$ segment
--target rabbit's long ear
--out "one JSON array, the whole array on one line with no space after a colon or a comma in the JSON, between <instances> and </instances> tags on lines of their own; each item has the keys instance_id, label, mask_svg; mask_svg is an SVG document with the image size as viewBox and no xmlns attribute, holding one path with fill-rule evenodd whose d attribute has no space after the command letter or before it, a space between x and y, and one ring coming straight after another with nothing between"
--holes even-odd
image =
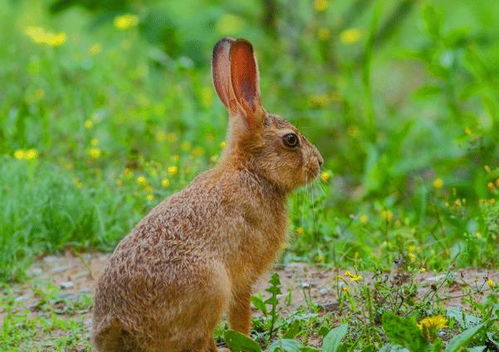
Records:
<instances>
[{"instance_id":1,"label":"rabbit's long ear","mask_svg":"<svg viewBox=\"0 0 499 352\"><path fill-rule=\"evenodd\" d=\"M234 113L238 107L232 90L230 72L230 62L229 58L231 45L236 39L225 37L217 42L213 50L212 63L212 76L214 85L217 93L220 99L230 113Z\"/></svg>"},{"instance_id":2,"label":"rabbit's long ear","mask_svg":"<svg viewBox=\"0 0 499 352\"><path fill-rule=\"evenodd\" d=\"M259 73L257 63L251 43L243 39L237 39L231 44L229 53L231 82L234 95L248 126L252 128L260 126L263 120L264 114L264 110L261 104L259 84Z\"/></svg>"}]
</instances>

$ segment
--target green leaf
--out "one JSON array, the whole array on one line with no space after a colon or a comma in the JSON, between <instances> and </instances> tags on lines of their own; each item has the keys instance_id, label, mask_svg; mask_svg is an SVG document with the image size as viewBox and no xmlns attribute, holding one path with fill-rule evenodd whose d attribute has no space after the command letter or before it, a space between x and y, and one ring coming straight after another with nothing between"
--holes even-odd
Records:
<instances>
[{"instance_id":1,"label":"green leaf","mask_svg":"<svg viewBox=\"0 0 499 352\"><path fill-rule=\"evenodd\" d=\"M260 297L256 296L252 296L251 299L251 301L255 308L262 312L265 316L268 313L265 302Z\"/></svg>"},{"instance_id":2,"label":"green leaf","mask_svg":"<svg viewBox=\"0 0 499 352\"><path fill-rule=\"evenodd\" d=\"M428 350L429 345L425 340L421 332L413 318L403 318L390 313L385 313L382 317L382 325L385 332L390 341L391 342L406 348L412 352L420 352Z\"/></svg>"},{"instance_id":3,"label":"green leaf","mask_svg":"<svg viewBox=\"0 0 499 352\"><path fill-rule=\"evenodd\" d=\"M269 352L298 352L302 351L302 349L303 345L299 342L295 340L289 339L283 339L276 341L269 346L266 351Z\"/></svg>"},{"instance_id":4,"label":"green leaf","mask_svg":"<svg viewBox=\"0 0 499 352\"><path fill-rule=\"evenodd\" d=\"M325 352L337 352L339 348L341 340L343 339L346 334L348 330L348 324L344 324L331 330L325 337L323 343L322 351Z\"/></svg>"},{"instance_id":5,"label":"green leaf","mask_svg":"<svg viewBox=\"0 0 499 352\"><path fill-rule=\"evenodd\" d=\"M236 331L232 330L227 330L224 335L225 342L230 348L232 352L262 352L261 347L254 341L250 338Z\"/></svg>"},{"instance_id":6,"label":"green leaf","mask_svg":"<svg viewBox=\"0 0 499 352\"><path fill-rule=\"evenodd\" d=\"M466 346L473 337L483 326L483 324L481 324L474 327L468 329L451 339L448 344L445 350L447 352L455 352L460 350L461 348Z\"/></svg>"}]
</instances>

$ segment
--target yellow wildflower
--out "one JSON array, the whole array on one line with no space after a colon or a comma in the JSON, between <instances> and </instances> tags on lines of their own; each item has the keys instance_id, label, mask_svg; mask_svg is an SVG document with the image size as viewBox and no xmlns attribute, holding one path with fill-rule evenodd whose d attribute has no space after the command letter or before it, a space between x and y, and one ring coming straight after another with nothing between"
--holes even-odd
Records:
<instances>
[{"instance_id":1,"label":"yellow wildflower","mask_svg":"<svg viewBox=\"0 0 499 352\"><path fill-rule=\"evenodd\" d=\"M495 189L495 185L494 182L488 182L487 186L491 192L492 191Z\"/></svg>"},{"instance_id":2,"label":"yellow wildflower","mask_svg":"<svg viewBox=\"0 0 499 352\"><path fill-rule=\"evenodd\" d=\"M424 267L423 267L420 269L420 273L424 273L428 270Z\"/></svg>"},{"instance_id":3,"label":"yellow wildflower","mask_svg":"<svg viewBox=\"0 0 499 352\"><path fill-rule=\"evenodd\" d=\"M467 135L471 135L472 133L471 129L468 127L467 126L464 130L464 133Z\"/></svg>"},{"instance_id":4,"label":"yellow wildflower","mask_svg":"<svg viewBox=\"0 0 499 352\"><path fill-rule=\"evenodd\" d=\"M169 166L167 169L168 174L172 175L173 176L177 174L178 172L178 167L176 166Z\"/></svg>"},{"instance_id":5,"label":"yellow wildflower","mask_svg":"<svg viewBox=\"0 0 499 352\"><path fill-rule=\"evenodd\" d=\"M220 148L224 149L226 146L227 145L225 141L223 141L219 143L220 147Z\"/></svg>"},{"instance_id":6,"label":"yellow wildflower","mask_svg":"<svg viewBox=\"0 0 499 352\"><path fill-rule=\"evenodd\" d=\"M321 180L325 181L326 182L330 179L331 175L329 172L325 171L323 172L322 172L320 176Z\"/></svg>"},{"instance_id":7,"label":"yellow wildflower","mask_svg":"<svg viewBox=\"0 0 499 352\"><path fill-rule=\"evenodd\" d=\"M210 157L210 161L214 163L216 163L218 160L218 155L213 155Z\"/></svg>"},{"instance_id":8,"label":"yellow wildflower","mask_svg":"<svg viewBox=\"0 0 499 352\"><path fill-rule=\"evenodd\" d=\"M99 140L96 138L92 138L90 142L91 145L95 147L96 146L99 144Z\"/></svg>"},{"instance_id":9,"label":"yellow wildflower","mask_svg":"<svg viewBox=\"0 0 499 352\"><path fill-rule=\"evenodd\" d=\"M352 277L353 276L351 272L349 271L345 271L344 275L348 277Z\"/></svg>"},{"instance_id":10,"label":"yellow wildflower","mask_svg":"<svg viewBox=\"0 0 499 352\"><path fill-rule=\"evenodd\" d=\"M431 329L440 330L446 327L447 327L448 319L441 315L436 315L438 316L424 318L419 322L418 327L421 329Z\"/></svg>"},{"instance_id":11,"label":"yellow wildflower","mask_svg":"<svg viewBox=\"0 0 499 352\"><path fill-rule=\"evenodd\" d=\"M210 87L203 87L201 91L201 102L204 107L207 108L211 107L213 103L213 95L212 88Z\"/></svg>"},{"instance_id":12,"label":"yellow wildflower","mask_svg":"<svg viewBox=\"0 0 499 352\"><path fill-rule=\"evenodd\" d=\"M90 148L88 152L89 156L93 159L98 159L101 155L101 150L99 148L93 147L95 148Z\"/></svg>"},{"instance_id":13,"label":"yellow wildflower","mask_svg":"<svg viewBox=\"0 0 499 352\"><path fill-rule=\"evenodd\" d=\"M137 25L139 21L138 17L136 15L128 14L124 14L126 15L121 15L114 18L113 23L116 28L120 30L126 30L131 28L137 26Z\"/></svg>"},{"instance_id":14,"label":"yellow wildflower","mask_svg":"<svg viewBox=\"0 0 499 352\"><path fill-rule=\"evenodd\" d=\"M495 287L495 283L492 279L488 279L490 280L487 280L486 284L487 282L487 284L490 288L494 288Z\"/></svg>"},{"instance_id":15,"label":"yellow wildflower","mask_svg":"<svg viewBox=\"0 0 499 352\"><path fill-rule=\"evenodd\" d=\"M369 220L368 216L364 214L362 214L361 216L360 214L359 220L362 224L366 224Z\"/></svg>"},{"instance_id":16,"label":"yellow wildflower","mask_svg":"<svg viewBox=\"0 0 499 352\"><path fill-rule=\"evenodd\" d=\"M21 160L25 158L25 151L21 149L14 151L14 157L19 160Z\"/></svg>"},{"instance_id":17,"label":"yellow wildflower","mask_svg":"<svg viewBox=\"0 0 499 352\"><path fill-rule=\"evenodd\" d=\"M384 220L389 221L393 218L393 213L389 210L384 210L381 212L381 216Z\"/></svg>"},{"instance_id":18,"label":"yellow wildflower","mask_svg":"<svg viewBox=\"0 0 499 352\"><path fill-rule=\"evenodd\" d=\"M25 151L24 159L25 158L27 160L32 160L37 158L38 156L38 151L35 149L29 149Z\"/></svg>"},{"instance_id":19,"label":"yellow wildflower","mask_svg":"<svg viewBox=\"0 0 499 352\"><path fill-rule=\"evenodd\" d=\"M327 0L314 0L314 9L318 12L322 12L326 10L329 6L329 1Z\"/></svg>"},{"instance_id":20,"label":"yellow wildflower","mask_svg":"<svg viewBox=\"0 0 499 352\"><path fill-rule=\"evenodd\" d=\"M304 232L304 228L302 227L297 227L295 231L297 235L302 235Z\"/></svg>"},{"instance_id":21,"label":"yellow wildflower","mask_svg":"<svg viewBox=\"0 0 499 352\"><path fill-rule=\"evenodd\" d=\"M216 22L215 27L217 32L224 35L234 35L240 32L243 27L245 22L243 18L234 14L226 13Z\"/></svg>"},{"instance_id":22,"label":"yellow wildflower","mask_svg":"<svg viewBox=\"0 0 499 352\"><path fill-rule=\"evenodd\" d=\"M350 291L348 286L343 286L342 289L343 292L347 293L351 292Z\"/></svg>"},{"instance_id":23,"label":"yellow wildflower","mask_svg":"<svg viewBox=\"0 0 499 352\"><path fill-rule=\"evenodd\" d=\"M313 108L320 108L324 107L328 104L329 104L331 100L329 95L327 94L317 94L319 95L314 95L309 97L308 100L308 104Z\"/></svg>"},{"instance_id":24,"label":"yellow wildflower","mask_svg":"<svg viewBox=\"0 0 499 352\"><path fill-rule=\"evenodd\" d=\"M198 157L202 155L203 155L204 151L205 150L201 147L196 147L191 151L191 155L196 156L194 157Z\"/></svg>"},{"instance_id":25,"label":"yellow wildflower","mask_svg":"<svg viewBox=\"0 0 499 352\"><path fill-rule=\"evenodd\" d=\"M359 29L355 28L351 28L345 30L340 33L340 41L344 44L352 44L359 41L359 40L361 36L361 32Z\"/></svg>"},{"instance_id":26,"label":"yellow wildflower","mask_svg":"<svg viewBox=\"0 0 499 352\"><path fill-rule=\"evenodd\" d=\"M101 44L97 43L95 44L94 44L89 48L89 52L91 55L95 55L99 54L102 50L102 48Z\"/></svg>"},{"instance_id":27,"label":"yellow wildflower","mask_svg":"<svg viewBox=\"0 0 499 352\"><path fill-rule=\"evenodd\" d=\"M81 189L82 187L83 189L83 184L79 178L75 177L73 179L73 183L76 187Z\"/></svg>"},{"instance_id":28,"label":"yellow wildflower","mask_svg":"<svg viewBox=\"0 0 499 352\"><path fill-rule=\"evenodd\" d=\"M327 40L331 38L331 30L328 28L322 27L317 30L317 35L318 39L323 41Z\"/></svg>"},{"instance_id":29,"label":"yellow wildflower","mask_svg":"<svg viewBox=\"0 0 499 352\"><path fill-rule=\"evenodd\" d=\"M189 141L185 141L181 143L180 148L184 151L189 151L191 148L192 147L190 142Z\"/></svg>"},{"instance_id":30,"label":"yellow wildflower","mask_svg":"<svg viewBox=\"0 0 499 352\"><path fill-rule=\"evenodd\" d=\"M154 195L150 193L148 194L147 194L146 198L149 202L150 201L154 199Z\"/></svg>"},{"instance_id":31,"label":"yellow wildflower","mask_svg":"<svg viewBox=\"0 0 499 352\"><path fill-rule=\"evenodd\" d=\"M41 27L31 27L26 27L25 31L26 35L30 37L34 42L38 44L45 45L53 47L58 47L65 43L67 38L66 33L62 32L55 33L48 31Z\"/></svg>"},{"instance_id":32,"label":"yellow wildflower","mask_svg":"<svg viewBox=\"0 0 499 352\"><path fill-rule=\"evenodd\" d=\"M136 180L137 184L141 185L145 185L147 184L147 180L144 176L140 176L136 178Z\"/></svg>"},{"instance_id":33,"label":"yellow wildflower","mask_svg":"<svg viewBox=\"0 0 499 352\"><path fill-rule=\"evenodd\" d=\"M437 189L439 189L443 187L444 183L442 179L440 178L436 178L433 182L433 186Z\"/></svg>"},{"instance_id":34,"label":"yellow wildflower","mask_svg":"<svg viewBox=\"0 0 499 352\"><path fill-rule=\"evenodd\" d=\"M414 262L416 259L416 255L413 253L408 253L408 257L411 262Z\"/></svg>"},{"instance_id":35,"label":"yellow wildflower","mask_svg":"<svg viewBox=\"0 0 499 352\"><path fill-rule=\"evenodd\" d=\"M169 179L165 178L161 181L162 186L166 188L170 186L170 182Z\"/></svg>"},{"instance_id":36,"label":"yellow wildflower","mask_svg":"<svg viewBox=\"0 0 499 352\"><path fill-rule=\"evenodd\" d=\"M318 255L314 258L315 262L319 263L323 263L325 260L324 256L322 255Z\"/></svg>"},{"instance_id":37,"label":"yellow wildflower","mask_svg":"<svg viewBox=\"0 0 499 352\"><path fill-rule=\"evenodd\" d=\"M358 274L350 276L350 281L352 282L356 282L362 279L363 278L362 275L359 275Z\"/></svg>"},{"instance_id":38,"label":"yellow wildflower","mask_svg":"<svg viewBox=\"0 0 499 352\"><path fill-rule=\"evenodd\" d=\"M86 120L84 123L84 127L88 129L91 129L93 126L93 122L90 120Z\"/></svg>"}]
</instances>

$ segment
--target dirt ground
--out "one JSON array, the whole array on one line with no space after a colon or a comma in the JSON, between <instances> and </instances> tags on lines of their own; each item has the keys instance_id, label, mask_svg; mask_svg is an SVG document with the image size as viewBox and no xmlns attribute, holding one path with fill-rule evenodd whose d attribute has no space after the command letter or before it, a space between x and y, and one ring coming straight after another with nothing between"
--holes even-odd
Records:
<instances>
[{"instance_id":1,"label":"dirt ground","mask_svg":"<svg viewBox=\"0 0 499 352\"><path fill-rule=\"evenodd\" d=\"M92 296L97 280L103 272L110 254L104 253L87 253L76 255L68 252L64 255L56 256L46 256L35 263L29 270L29 274L40 279L49 281L67 291L68 294L88 293ZM336 293L333 283L336 276L344 274L345 270L336 270L329 267L319 267L307 264L296 263L283 266L277 266L276 270L280 275L284 296L292 290L292 297L287 308L291 310L305 304L309 300L323 307L327 310L329 306L335 303ZM461 269L453 271L454 285L446 285L439 288L439 297L446 301L446 306L459 305L465 288L472 288L476 292L485 294L488 288L485 282L490 279L495 282L499 282L499 270L473 269ZM445 278L446 273L425 272L417 275L416 280L419 284L419 294L424 295ZM256 292L263 292L269 277L264 277L255 289ZM372 274L368 273L361 273L365 280L369 281ZM397 273L387 274L392 280Z\"/></svg>"},{"instance_id":2,"label":"dirt ground","mask_svg":"<svg viewBox=\"0 0 499 352\"><path fill-rule=\"evenodd\" d=\"M91 253L75 254L68 252L63 255L42 257L32 265L28 272L31 279L21 284L15 284L12 288L17 296L17 300L22 301L25 307L35 307L32 311L36 315L36 306L39 300L35 295L33 286L36 281L47 282L57 286L61 289L61 295L69 300L76 299L83 294L93 297L95 286L98 279L103 272L110 254L104 253ZM278 265L275 269L280 275L283 299L282 314L284 315L312 302L323 311L338 312L338 298L337 293L341 288L341 282L336 279L338 275L349 278L345 270L336 270L330 267L322 267L306 264L295 263L282 266ZM445 306L463 306L462 298L466 296L465 292L473 292L474 300L481 300L490 290L486 283L489 279L499 283L499 270L471 269L460 269L452 272L453 279L451 284L442 285L448 273L440 273L426 272L418 274L415 279L420 297L425 297L438 287L438 295L436 299L442 301ZM394 270L390 273L382 273L382 278L393 284L402 283L407 279L405 273ZM92 322L90 311L85 310L77 314L83 314L83 318L85 331L90 331ZM261 281L254 290L258 293L264 294L270 274ZM368 284L373 281L373 274L368 272L359 273L362 277L362 283ZM0 324L3 320L5 312L0 311ZM59 312L65 317L65 312ZM84 350L76 348L74 351Z\"/></svg>"}]
</instances>

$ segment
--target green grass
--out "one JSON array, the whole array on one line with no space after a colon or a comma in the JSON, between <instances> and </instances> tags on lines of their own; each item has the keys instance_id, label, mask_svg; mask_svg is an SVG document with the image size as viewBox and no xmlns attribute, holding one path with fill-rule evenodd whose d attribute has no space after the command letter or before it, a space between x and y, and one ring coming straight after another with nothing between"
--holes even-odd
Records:
<instances>
[{"instance_id":1,"label":"green grass","mask_svg":"<svg viewBox=\"0 0 499 352\"><path fill-rule=\"evenodd\" d=\"M261 3L196 0L191 2L123 1L113 10L103 8L100 2L86 1L97 6L90 10L75 6L54 15L48 10L51 0L0 2L0 187L0 282L26 281L26 269L38 256L70 248L74 251L109 250L156 204L189 183L199 172L213 166L223 147L227 116L211 85L210 58L212 45L222 36L246 37L254 43L260 65L264 106L295 123L318 147L326 161L324 178L290 197L290 242L280 259L281 263L300 262L360 270L388 270L396 260L404 271L432 270L445 271L449 266L497 269L499 166L499 79L498 8L492 0L475 3L425 0L406 2L391 0L368 2L327 1L324 12L314 8L314 1L292 4L276 0L275 25L263 21L266 9ZM68 35L66 41L57 48L36 43L25 33L31 25ZM304 320L310 325L298 330L325 333L339 322L318 317ZM113 17L123 13L137 14L140 24L122 32L113 26ZM4 337L18 324L27 324L28 318L4 320ZM9 343L26 340L30 349L30 336L18 336ZM381 331L375 343L377 347L387 341ZM346 29L360 37L345 41ZM365 325L380 329L380 319Z\"/></svg>"}]
</instances>

